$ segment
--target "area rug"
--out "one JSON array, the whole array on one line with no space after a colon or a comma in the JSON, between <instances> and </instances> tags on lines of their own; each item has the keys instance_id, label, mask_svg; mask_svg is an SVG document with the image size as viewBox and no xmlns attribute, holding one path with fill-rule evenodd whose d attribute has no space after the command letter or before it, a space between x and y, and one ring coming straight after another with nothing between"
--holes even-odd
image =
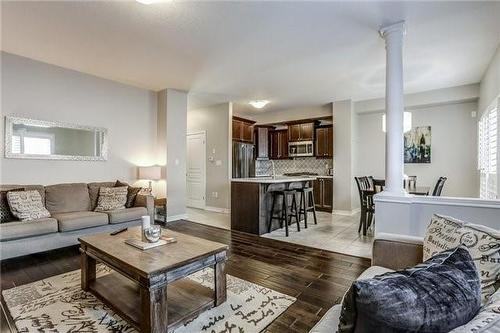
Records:
<instances>
[{"instance_id":1,"label":"area rug","mask_svg":"<svg viewBox=\"0 0 500 333\"><path fill-rule=\"evenodd\" d=\"M80 270L78 270L2 291L5 303L18 331L23 332L137 332L134 328L91 294L80 289ZM188 323L175 329L174 333L215 332L226 332L241 333L260 332L265 328L293 303L297 299L275 291L232 276L227 274L227 301L221 305L207 311ZM213 270L209 268L193 274L189 278L205 286L213 289L214 281ZM97 277L103 276L110 273L110 269L99 264Z\"/></svg>"}]
</instances>

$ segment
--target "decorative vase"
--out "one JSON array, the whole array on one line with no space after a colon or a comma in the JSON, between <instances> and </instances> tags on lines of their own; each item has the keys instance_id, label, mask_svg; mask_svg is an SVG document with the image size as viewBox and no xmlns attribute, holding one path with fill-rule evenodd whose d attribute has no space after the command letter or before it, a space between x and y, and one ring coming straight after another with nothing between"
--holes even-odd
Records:
<instances>
[{"instance_id":1,"label":"decorative vase","mask_svg":"<svg viewBox=\"0 0 500 333\"><path fill-rule=\"evenodd\" d=\"M151 225L151 226L143 231L143 234L147 241L151 243L155 243L158 242L161 236L161 227L157 225Z\"/></svg>"}]
</instances>

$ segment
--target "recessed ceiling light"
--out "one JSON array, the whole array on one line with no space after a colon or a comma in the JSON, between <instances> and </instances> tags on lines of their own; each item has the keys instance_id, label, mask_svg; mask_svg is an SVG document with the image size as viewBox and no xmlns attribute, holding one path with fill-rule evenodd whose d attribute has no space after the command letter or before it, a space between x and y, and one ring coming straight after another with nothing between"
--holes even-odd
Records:
<instances>
[{"instance_id":1,"label":"recessed ceiling light","mask_svg":"<svg viewBox=\"0 0 500 333\"><path fill-rule=\"evenodd\" d=\"M155 2L159 2L161 0L136 0L137 2L145 5L149 5L155 3Z\"/></svg>"},{"instance_id":2,"label":"recessed ceiling light","mask_svg":"<svg viewBox=\"0 0 500 333\"><path fill-rule=\"evenodd\" d=\"M255 101L250 101L249 104L255 108L260 109L266 106L266 105L270 103L268 100L253 100Z\"/></svg>"}]
</instances>

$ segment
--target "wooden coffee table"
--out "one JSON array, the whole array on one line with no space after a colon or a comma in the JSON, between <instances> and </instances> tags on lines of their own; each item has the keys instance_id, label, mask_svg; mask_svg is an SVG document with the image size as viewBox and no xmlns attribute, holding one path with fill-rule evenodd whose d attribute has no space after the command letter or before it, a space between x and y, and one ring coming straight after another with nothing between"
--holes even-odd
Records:
<instances>
[{"instance_id":1,"label":"wooden coffee table","mask_svg":"<svg viewBox=\"0 0 500 333\"><path fill-rule=\"evenodd\" d=\"M227 245L210 241L164 229L164 233L177 238L177 242L142 251L124 243L125 239L135 237L140 238L140 226L114 236L105 233L79 238L81 246L81 286L83 290L89 291L111 308L141 332L153 332L164 333L195 317L200 313L214 306L218 306L226 300L226 281L225 266ZM214 267L215 277L215 291L185 277L206 267ZM111 268L115 272L96 278L96 262L100 262Z\"/></svg>"}]
</instances>

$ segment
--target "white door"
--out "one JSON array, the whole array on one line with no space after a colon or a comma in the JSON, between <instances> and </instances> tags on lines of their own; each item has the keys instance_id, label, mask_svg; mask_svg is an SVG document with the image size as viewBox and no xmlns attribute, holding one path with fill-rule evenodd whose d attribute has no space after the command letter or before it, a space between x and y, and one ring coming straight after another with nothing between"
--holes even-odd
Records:
<instances>
[{"instance_id":1,"label":"white door","mask_svg":"<svg viewBox=\"0 0 500 333\"><path fill-rule=\"evenodd\" d=\"M206 136L205 132L187 134L187 206L191 207L205 209L206 176L206 167L205 163L206 159Z\"/></svg>"}]
</instances>

